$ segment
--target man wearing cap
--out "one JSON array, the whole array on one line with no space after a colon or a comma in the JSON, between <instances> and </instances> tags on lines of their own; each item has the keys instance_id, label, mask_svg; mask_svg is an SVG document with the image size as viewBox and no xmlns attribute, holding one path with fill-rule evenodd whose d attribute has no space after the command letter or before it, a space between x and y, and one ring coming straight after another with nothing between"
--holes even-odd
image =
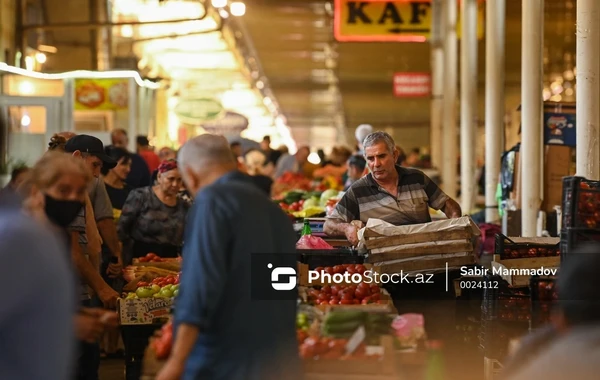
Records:
<instances>
[{"instance_id":1,"label":"man wearing cap","mask_svg":"<svg viewBox=\"0 0 600 380\"><path fill-rule=\"evenodd\" d=\"M88 190L93 209L98 230L104 242L119 262L109 264L109 273L114 276L118 276L122 267L122 261L120 244L113 218L112 206L103 181L99 179L100 171L103 166L110 168L114 168L117 164L114 160L105 154L103 144L98 138L87 135L76 135L67 141L65 147L65 152L74 154L73 156L82 158L91 170L95 178L92 182ZM87 236L85 228L85 207L70 226L70 230L79 233L79 241L81 246L87 246ZM110 306L114 306L114 300L108 299L104 299L100 293L99 295L102 301Z\"/></svg>"}]
</instances>

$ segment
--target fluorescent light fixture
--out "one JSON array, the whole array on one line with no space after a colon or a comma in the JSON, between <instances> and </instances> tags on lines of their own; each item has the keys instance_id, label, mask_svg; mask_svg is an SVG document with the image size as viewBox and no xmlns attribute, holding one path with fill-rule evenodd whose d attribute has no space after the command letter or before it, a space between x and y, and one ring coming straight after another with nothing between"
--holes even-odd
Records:
<instances>
[{"instance_id":1,"label":"fluorescent light fixture","mask_svg":"<svg viewBox=\"0 0 600 380\"><path fill-rule=\"evenodd\" d=\"M24 114L21 119L20 124L21 122L21 126L25 127L29 127L31 123L31 118L29 115L25 114Z\"/></svg>"},{"instance_id":2,"label":"fluorescent light fixture","mask_svg":"<svg viewBox=\"0 0 600 380\"><path fill-rule=\"evenodd\" d=\"M130 25L122 25L120 29L121 36L125 38L129 38L133 37L133 27Z\"/></svg>"},{"instance_id":3,"label":"fluorescent light fixture","mask_svg":"<svg viewBox=\"0 0 600 380\"><path fill-rule=\"evenodd\" d=\"M35 67L35 63L34 58L30 56L26 56L25 59L25 65L27 70L29 71L33 71Z\"/></svg>"},{"instance_id":4,"label":"fluorescent light fixture","mask_svg":"<svg viewBox=\"0 0 600 380\"><path fill-rule=\"evenodd\" d=\"M183 52L178 51L174 52L165 52L155 55L156 62L168 71L178 68L191 69L222 69L237 70L239 67L238 63L233 53L229 51L225 51L205 53Z\"/></svg>"},{"instance_id":5,"label":"fluorescent light fixture","mask_svg":"<svg viewBox=\"0 0 600 380\"><path fill-rule=\"evenodd\" d=\"M76 78L96 78L101 79L124 78L122 79L129 78L134 79L139 86L154 89L160 88L160 84L145 80L141 78L138 72L129 70L96 72L92 71L80 70L62 73L50 74L26 70L5 64L7 63L0 62L0 71L8 72L14 74L39 79L56 80L60 80Z\"/></svg>"},{"instance_id":6,"label":"fluorescent light fixture","mask_svg":"<svg viewBox=\"0 0 600 380\"><path fill-rule=\"evenodd\" d=\"M239 17L244 15L246 11L246 7L244 3L242 2L233 2L230 6L230 11L233 16L235 16Z\"/></svg>"},{"instance_id":7,"label":"fluorescent light fixture","mask_svg":"<svg viewBox=\"0 0 600 380\"><path fill-rule=\"evenodd\" d=\"M48 53L54 54L58 52L58 50L55 46L45 45L41 44L40 46L39 44L37 50Z\"/></svg>"},{"instance_id":8,"label":"fluorescent light fixture","mask_svg":"<svg viewBox=\"0 0 600 380\"><path fill-rule=\"evenodd\" d=\"M227 4L227 0L211 0L211 3L213 7L218 8L222 8L226 6Z\"/></svg>"},{"instance_id":9,"label":"fluorescent light fixture","mask_svg":"<svg viewBox=\"0 0 600 380\"><path fill-rule=\"evenodd\" d=\"M229 14L225 9L221 8L220 7L219 11L218 11L221 18L226 19L229 17Z\"/></svg>"},{"instance_id":10,"label":"fluorescent light fixture","mask_svg":"<svg viewBox=\"0 0 600 380\"><path fill-rule=\"evenodd\" d=\"M228 90L223 93L221 97L221 102L223 106L227 109L237 109L257 106L260 101L258 95L252 90Z\"/></svg>"}]
</instances>

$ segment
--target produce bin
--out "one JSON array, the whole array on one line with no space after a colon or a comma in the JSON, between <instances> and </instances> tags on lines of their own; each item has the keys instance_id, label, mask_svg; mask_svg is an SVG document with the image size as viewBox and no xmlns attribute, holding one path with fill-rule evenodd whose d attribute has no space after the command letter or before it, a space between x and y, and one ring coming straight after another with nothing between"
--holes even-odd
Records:
<instances>
[{"instance_id":1,"label":"produce bin","mask_svg":"<svg viewBox=\"0 0 600 380\"><path fill-rule=\"evenodd\" d=\"M582 246L592 243L600 243L600 230L581 228L566 228L561 231L560 245L561 255L561 261L568 259L569 255L573 254L573 252Z\"/></svg>"},{"instance_id":2,"label":"produce bin","mask_svg":"<svg viewBox=\"0 0 600 380\"><path fill-rule=\"evenodd\" d=\"M498 282L498 288L488 288L484 289L482 306L480 336L479 334L480 345L485 357L502 360L506 357L508 350L509 343L511 339L520 337L528 333L530 327L531 311L529 288L527 287L512 288L498 276L486 276L483 281L490 282Z\"/></svg>"},{"instance_id":3,"label":"produce bin","mask_svg":"<svg viewBox=\"0 0 600 380\"><path fill-rule=\"evenodd\" d=\"M594 181L588 180L582 177L564 177L563 182L562 209L562 228L581 228L600 229L600 181Z\"/></svg>"},{"instance_id":4,"label":"produce bin","mask_svg":"<svg viewBox=\"0 0 600 380\"><path fill-rule=\"evenodd\" d=\"M495 254L500 255L501 260L541 257L552 257L560 255L560 246L559 241L555 238L510 238L502 234L497 234L495 244Z\"/></svg>"},{"instance_id":5,"label":"produce bin","mask_svg":"<svg viewBox=\"0 0 600 380\"><path fill-rule=\"evenodd\" d=\"M537 328L544 325L549 322L552 309L557 301L558 299L556 284L556 277L552 276L533 276L530 281L531 307L531 328Z\"/></svg>"}]
</instances>

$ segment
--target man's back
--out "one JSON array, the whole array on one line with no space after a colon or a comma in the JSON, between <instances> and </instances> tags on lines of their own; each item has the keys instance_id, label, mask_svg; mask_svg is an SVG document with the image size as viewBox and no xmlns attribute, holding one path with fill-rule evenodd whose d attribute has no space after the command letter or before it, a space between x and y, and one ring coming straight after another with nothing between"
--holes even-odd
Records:
<instances>
[{"instance_id":1,"label":"man's back","mask_svg":"<svg viewBox=\"0 0 600 380\"><path fill-rule=\"evenodd\" d=\"M251 255L255 253L293 253L295 249L295 235L290 221L268 197L253 185L248 177L236 172L231 172L198 194L188 220L183 258L184 265L180 298L177 305L176 318L177 323L190 323L199 327L200 335L192 353L187 362L185 379L295 379L300 370L295 333L295 320L296 306L294 301L264 301L251 299ZM295 257L291 255L287 264L295 266Z\"/></svg>"},{"instance_id":2,"label":"man's back","mask_svg":"<svg viewBox=\"0 0 600 380\"><path fill-rule=\"evenodd\" d=\"M4 207L0 204L0 267L6 269L0 280L0 286L4 291L0 314L0 379L36 379L61 380L69 378L73 362L74 337L72 327L75 308L75 295L73 278L68 265L68 252L51 233L40 226L13 207Z\"/></svg>"}]
</instances>

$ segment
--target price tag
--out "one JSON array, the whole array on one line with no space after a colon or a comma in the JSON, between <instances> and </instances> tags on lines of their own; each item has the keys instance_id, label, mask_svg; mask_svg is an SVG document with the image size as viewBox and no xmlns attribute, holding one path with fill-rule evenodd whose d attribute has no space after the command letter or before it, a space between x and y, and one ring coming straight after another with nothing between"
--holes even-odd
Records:
<instances>
[{"instance_id":1,"label":"price tag","mask_svg":"<svg viewBox=\"0 0 600 380\"><path fill-rule=\"evenodd\" d=\"M346 354L350 355L354 352L365 339L366 337L366 332L364 326L360 326L351 337L346 345Z\"/></svg>"}]
</instances>

